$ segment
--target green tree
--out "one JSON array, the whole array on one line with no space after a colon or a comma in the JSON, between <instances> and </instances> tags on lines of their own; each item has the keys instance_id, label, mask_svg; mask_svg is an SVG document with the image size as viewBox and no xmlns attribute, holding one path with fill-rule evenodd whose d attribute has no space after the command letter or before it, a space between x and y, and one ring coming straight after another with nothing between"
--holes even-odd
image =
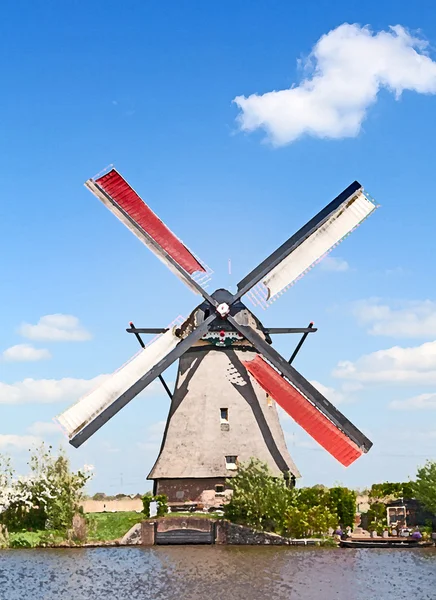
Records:
<instances>
[{"instance_id":1,"label":"green tree","mask_svg":"<svg viewBox=\"0 0 436 600\"><path fill-rule=\"evenodd\" d=\"M436 514L436 461L432 461L428 460L423 467L420 467L417 472L416 481L411 485L415 496L431 513Z\"/></svg>"},{"instance_id":2,"label":"green tree","mask_svg":"<svg viewBox=\"0 0 436 600\"><path fill-rule=\"evenodd\" d=\"M317 485L316 486L298 489L297 492L297 502L300 507L303 507L308 510L313 507L327 504L328 489L323 486Z\"/></svg>"},{"instance_id":3,"label":"green tree","mask_svg":"<svg viewBox=\"0 0 436 600\"><path fill-rule=\"evenodd\" d=\"M402 482L398 483L388 482L373 484L369 492L369 500L379 501L385 499L409 498L407 499L414 498L413 483L411 482Z\"/></svg>"},{"instance_id":4,"label":"green tree","mask_svg":"<svg viewBox=\"0 0 436 600\"><path fill-rule=\"evenodd\" d=\"M294 501L294 492L286 486L284 478L274 477L270 472L267 465L256 459L252 459L246 464L240 464L237 476L226 481L233 491L231 500L224 508L224 516L231 521L250 526L256 529L281 533L285 528L285 514Z\"/></svg>"},{"instance_id":5,"label":"green tree","mask_svg":"<svg viewBox=\"0 0 436 600\"><path fill-rule=\"evenodd\" d=\"M343 487L329 488L326 499L326 503L332 513L337 515L337 518L340 525L344 527L353 527L354 525L356 510L356 491Z\"/></svg>"},{"instance_id":6,"label":"green tree","mask_svg":"<svg viewBox=\"0 0 436 600\"><path fill-rule=\"evenodd\" d=\"M368 516L368 527L370 531L377 531L379 534L387 525L387 512L386 505L382 502L373 502L367 514Z\"/></svg>"}]
</instances>

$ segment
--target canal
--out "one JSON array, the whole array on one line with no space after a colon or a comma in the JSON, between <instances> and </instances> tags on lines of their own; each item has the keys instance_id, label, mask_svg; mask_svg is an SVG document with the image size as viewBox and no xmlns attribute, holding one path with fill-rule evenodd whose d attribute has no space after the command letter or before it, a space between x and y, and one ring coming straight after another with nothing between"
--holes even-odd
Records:
<instances>
[{"instance_id":1,"label":"canal","mask_svg":"<svg viewBox=\"0 0 436 600\"><path fill-rule=\"evenodd\" d=\"M0 600L98 600L102 599L127 600L141 599L166 600L274 600L278 599L315 600L436 600L436 550L432 548L418 550L322 549L278 547L185 546L179 547L14 550L0 551Z\"/></svg>"}]
</instances>

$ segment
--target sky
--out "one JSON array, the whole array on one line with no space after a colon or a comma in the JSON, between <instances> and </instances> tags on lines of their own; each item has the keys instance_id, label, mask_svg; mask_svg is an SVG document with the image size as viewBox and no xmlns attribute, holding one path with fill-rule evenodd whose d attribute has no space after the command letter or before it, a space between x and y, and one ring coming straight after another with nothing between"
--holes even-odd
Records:
<instances>
[{"instance_id":1,"label":"sky","mask_svg":"<svg viewBox=\"0 0 436 600\"><path fill-rule=\"evenodd\" d=\"M340 483L361 489L377 481L407 480L426 459L436 459L436 284L433 276L435 251L434 142L436 135L436 16L432 2L343 1L294 3L280 0L202 2L148 1L5 1L0 30L0 174L2 185L0 218L0 452L11 454L18 471L25 471L29 449L41 442L65 447L75 469L87 463L95 467L89 492L138 493L151 487L145 479L156 458L170 401L156 381L78 450L69 447L52 419L137 352L136 338L124 332L130 320L143 327L165 327L179 315L187 316L199 300L86 190L82 183L112 162L157 213L215 272L210 290L224 286L234 290L239 280L357 178L381 207L322 262L260 316L265 326L306 326L312 319L319 330L310 336L293 365L375 442L371 451L346 470L317 445L289 417L281 416L289 449L303 476L300 485ZM277 335L273 346L287 357L299 339ZM173 384L175 367L164 375Z\"/></svg>"}]
</instances>

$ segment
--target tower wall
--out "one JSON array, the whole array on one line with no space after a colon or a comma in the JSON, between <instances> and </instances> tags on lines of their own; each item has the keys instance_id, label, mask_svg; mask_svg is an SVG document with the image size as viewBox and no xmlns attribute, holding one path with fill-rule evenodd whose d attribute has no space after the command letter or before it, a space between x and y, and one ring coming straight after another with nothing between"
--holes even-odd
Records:
<instances>
[{"instance_id":1,"label":"tower wall","mask_svg":"<svg viewBox=\"0 0 436 600\"><path fill-rule=\"evenodd\" d=\"M158 493L165 493L171 502L189 501L207 504L216 497L215 487L237 473L231 457L236 457L236 462L247 462L252 456L266 463L276 477L287 471L298 478L299 473L288 452L275 405L241 364L240 359L254 357L255 352L235 346L224 348L200 345L183 355L179 363L178 375L160 454L148 478L155 480Z\"/></svg>"}]
</instances>

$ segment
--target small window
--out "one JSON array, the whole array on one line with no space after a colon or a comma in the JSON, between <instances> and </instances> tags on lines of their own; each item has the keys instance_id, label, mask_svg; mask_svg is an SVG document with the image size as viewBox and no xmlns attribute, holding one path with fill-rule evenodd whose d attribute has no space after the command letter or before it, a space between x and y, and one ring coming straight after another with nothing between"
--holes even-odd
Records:
<instances>
[{"instance_id":1,"label":"small window","mask_svg":"<svg viewBox=\"0 0 436 600\"><path fill-rule=\"evenodd\" d=\"M225 487L223 484L217 484L216 486L215 484L215 489L216 493L224 493Z\"/></svg>"},{"instance_id":2,"label":"small window","mask_svg":"<svg viewBox=\"0 0 436 600\"><path fill-rule=\"evenodd\" d=\"M221 423L228 423L228 408L221 408L220 411L220 419Z\"/></svg>"},{"instance_id":3,"label":"small window","mask_svg":"<svg viewBox=\"0 0 436 600\"><path fill-rule=\"evenodd\" d=\"M226 456L226 468L232 470L236 470L237 468L237 456L231 455L233 456Z\"/></svg>"}]
</instances>

